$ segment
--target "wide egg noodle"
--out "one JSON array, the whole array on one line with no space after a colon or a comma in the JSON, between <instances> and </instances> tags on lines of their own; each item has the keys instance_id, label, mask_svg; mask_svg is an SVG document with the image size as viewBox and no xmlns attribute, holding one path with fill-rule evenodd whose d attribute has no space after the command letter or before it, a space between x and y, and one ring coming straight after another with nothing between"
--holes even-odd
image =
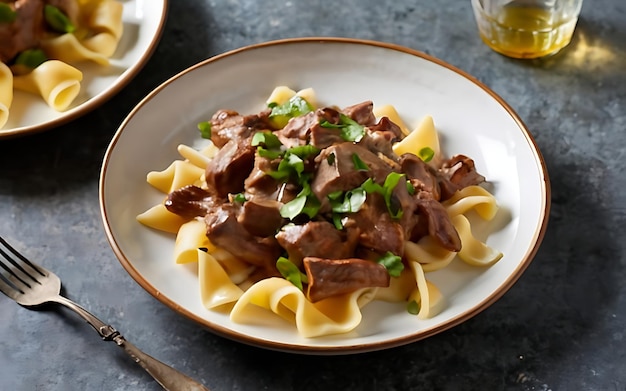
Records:
<instances>
[{"instance_id":1,"label":"wide egg noodle","mask_svg":"<svg viewBox=\"0 0 626 391\"><path fill-rule=\"evenodd\" d=\"M82 80L82 72L64 62L57 60L48 60L30 72L24 75L15 76L13 80L14 88L20 90L40 95L49 106L58 111L64 111L69 107L80 91L80 83Z\"/></svg>"},{"instance_id":2,"label":"wide egg noodle","mask_svg":"<svg viewBox=\"0 0 626 391\"><path fill-rule=\"evenodd\" d=\"M463 246L458 254L463 261L473 266L491 266L503 257L502 253L494 249L485 243L479 240L472 234L470 221L463 215L457 215L452 218L452 222L459 235Z\"/></svg>"},{"instance_id":3,"label":"wide egg noodle","mask_svg":"<svg viewBox=\"0 0 626 391\"><path fill-rule=\"evenodd\" d=\"M417 262L409 262L410 267L414 274L417 285L417 287L411 295L408 302L413 301L419 304L419 311L417 314L418 319L426 319L431 318L439 313L445 304L445 299L437 287L425 278L424 271L421 264Z\"/></svg>"},{"instance_id":4,"label":"wide egg noodle","mask_svg":"<svg viewBox=\"0 0 626 391\"><path fill-rule=\"evenodd\" d=\"M198 260L197 251L200 247L208 251L216 249L215 248L206 235L206 226L203 220L199 219L193 219L181 225L177 233L174 248L174 256L175 262L179 264L197 262Z\"/></svg>"},{"instance_id":5,"label":"wide egg noodle","mask_svg":"<svg viewBox=\"0 0 626 391\"><path fill-rule=\"evenodd\" d=\"M360 324L362 317L360 308L371 300L375 294L376 289L361 289L349 294L335 296L313 303L307 300L303 292L288 281L282 278L273 277L259 281L247 290L236 303L231 312L230 317L234 323L245 323L249 322L248 306L255 305L268 310L295 324L300 334L305 337L309 338L349 332Z\"/></svg>"},{"instance_id":6,"label":"wide egg noodle","mask_svg":"<svg viewBox=\"0 0 626 391\"><path fill-rule=\"evenodd\" d=\"M476 185L466 187L458 191L450 198L442 203L451 217L468 212L470 210L475 210L478 215L485 220L492 220L495 216L498 210L498 206L495 198L492 194L482 187Z\"/></svg>"},{"instance_id":7,"label":"wide egg noodle","mask_svg":"<svg viewBox=\"0 0 626 391\"><path fill-rule=\"evenodd\" d=\"M11 71L9 67L0 61L0 129L4 126L8 120L9 116L9 113L13 98L13 76Z\"/></svg>"},{"instance_id":8,"label":"wide egg noodle","mask_svg":"<svg viewBox=\"0 0 626 391\"><path fill-rule=\"evenodd\" d=\"M174 160L165 170L159 171L153 171L147 174L147 182L160 191L166 194L183 187L189 185L199 184L203 175L205 170L187 161L179 160Z\"/></svg>"},{"instance_id":9,"label":"wide egg noodle","mask_svg":"<svg viewBox=\"0 0 626 391\"><path fill-rule=\"evenodd\" d=\"M169 211L162 202L152 207L136 216L137 221L146 226L158 230L176 234L182 225L186 223L189 220Z\"/></svg>"},{"instance_id":10,"label":"wide egg noodle","mask_svg":"<svg viewBox=\"0 0 626 391\"><path fill-rule=\"evenodd\" d=\"M420 263L425 272L429 272L441 269L449 265L458 253L447 250L436 243L431 236L425 236L416 243L409 241L405 242L405 257L408 261Z\"/></svg>"},{"instance_id":11,"label":"wide egg noodle","mask_svg":"<svg viewBox=\"0 0 626 391\"><path fill-rule=\"evenodd\" d=\"M244 292L241 288L234 284L227 273L219 262L210 254L201 250L197 250L198 269L200 292L201 299L204 306L208 309L210 309L232 303L237 302Z\"/></svg>"},{"instance_id":12,"label":"wide egg noodle","mask_svg":"<svg viewBox=\"0 0 626 391\"><path fill-rule=\"evenodd\" d=\"M99 2L92 12L88 15L86 24L89 31L95 32L95 34L86 38L81 40L81 44L88 49L94 52L99 53L107 57L111 57L117 48L118 44L123 32L123 22L122 17L123 7L122 3L111 0L104 0Z\"/></svg>"},{"instance_id":13,"label":"wide egg noodle","mask_svg":"<svg viewBox=\"0 0 626 391\"><path fill-rule=\"evenodd\" d=\"M42 41L40 45L41 48L49 58L53 58L68 63L75 63L85 61L92 61L100 65L105 66L109 66L109 58L101 53L92 50L85 47L73 33L67 33L62 35L47 39Z\"/></svg>"}]
</instances>

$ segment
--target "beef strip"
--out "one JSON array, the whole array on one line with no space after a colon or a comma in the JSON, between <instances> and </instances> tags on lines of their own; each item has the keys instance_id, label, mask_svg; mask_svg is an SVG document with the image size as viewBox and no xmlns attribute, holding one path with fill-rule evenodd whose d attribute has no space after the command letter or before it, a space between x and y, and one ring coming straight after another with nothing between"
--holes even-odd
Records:
<instances>
[{"instance_id":1,"label":"beef strip","mask_svg":"<svg viewBox=\"0 0 626 391\"><path fill-rule=\"evenodd\" d=\"M336 191L346 191L351 190L361 185L366 180L371 177L378 183L383 183L387 175L391 170L388 165L373 153L358 144L347 142L333 145L323 150L316 159L318 166L315 175L311 184L311 189L318 199L323 202L327 195ZM358 156L361 161L367 165L368 170L356 169L354 161L354 155Z\"/></svg>"},{"instance_id":2,"label":"beef strip","mask_svg":"<svg viewBox=\"0 0 626 391\"><path fill-rule=\"evenodd\" d=\"M287 221L280 215L280 207L283 205L280 202L266 199L251 198L250 200L244 202L240 213L237 218L239 223L252 235L262 237L273 236Z\"/></svg>"},{"instance_id":3,"label":"beef strip","mask_svg":"<svg viewBox=\"0 0 626 391\"><path fill-rule=\"evenodd\" d=\"M373 112L373 101L365 101L351 106L346 107L340 111L344 114L349 117L353 120L362 125L367 126L374 125L376 122L376 118Z\"/></svg>"},{"instance_id":4,"label":"beef strip","mask_svg":"<svg viewBox=\"0 0 626 391\"><path fill-rule=\"evenodd\" d=\"M345 229L359 229L358 245L381 254L383 254L389 251L399 256L404 255L404 244L406 240L406 235L405 230L398 220L392 218L389 214L386 205L382 196L377 193L368 194L366 201L358 212L349 214L345 217L343 225Z\"/></svg>"},{"instance_id":5,"label":"beef strip","mask_svg":"<svg viewBox=\"0 0 626 391\"><path fill-rule=\"evenodd\" d=\"M281 246L286 250L291 261L298 262L307 256L322 257L336 259L350 257L353 253L357 243L358 230L342 231L337 230L331 223L324 221L311 221L301 225L296 225L290 224L285 226L276 234L276 238Z\"/></svg>"},{"instance_id":6,"label":"beef strip","mask_svg":"<svg viewBox=\"0 0 626 391\"><path fill-rule=\"evenodd\" d=\"M235 204L223 204L212 208L205 217L205 221L207 229L206 234L210 241L217 246L229 252L238 258L256 266L273 271L275 274L275 264L282 251L281 247L273 236L263 237L254 236L237 220L238 208Z\"/></svg>"},{"instance_id":7,"label":"beef strip","mask_svg":"<svg viewBox=\"0 0 626 391\"><path fill-rule=\"evenodd\" d=\"M208 191L193 185L189 185L182 188L175 190L169 194L164 204L167 210L180 216L185 218L204 217L208 212L216 203L215 195Z\"/></svg>"},{"instance_id":8,"label":"beef strip","mask_svg":"<svg viewBox=\"0 0 626 391\"><path fill-rule=\"evenodd\" d=\"M214 189L217 195L221 197L225 197L230 193L239 193L244 191L244 181L250 174L254 166L255 152L255 148L251 146L249 139L241 139L237 140L231 140L222 146L207 166L205 175L207 184Z\"/></svg>"},{"instance_id":9,"label":"beef strip","mask_svg":"<svg viewBox=\"0 0 626 391\"><path fill-rule=\"evenodd\" d=\"M426 192L421 192L416 198L417 204L417 208L420 214L427 221L428 233L434 240L444 248L450 251L457 252L461 250L461 240L444 206L439 202L432 198L431 194ZM416 242L419 238L412 238Z\"/></svg>"},{"instance_id":10,"label":"beef strip","mask_svg":"<svg viewBox=\"0 0 626 391\"><path fill-rule=\"evenodd\" d=\"M454 184L459 186L462 188L473 185L477 185L485 181L485 177L480 174L476 171L474 160L464 155L458 154L444 162L440 170L442 174Z\"/></svg>"},{"instance_id":11,"label":"beef strip","mask_svg":"<svg viewBox=\"0 0 626 391\"><path fill-rule=\"evenodd\" d=\"M375 287L388 287L390 283L390 277L385 267L375 262L356 258L342 259L331 259L312 257L306 257L303 261L308 280L307 295L311 302L315 302L331 296L350 293L362 288Z\"/></svg>"},{"instance_id":12,"label":"beef strip","mask_svg":"<svg viewBox=\"0 0 626 391\"><path fill-rule=\"evenodd\" d=\"M232 140L238 141L249 138L256 131L271 129L268 118L269 111L264 111L257 115L250 115L244 116L233 110L219 110L211 117L211 140L219 149Z\"/></svg>"},{"instance_id":13,"label":"beef strip","mask_svg":"<svg viewBox=\"0 0 626 391\"><path fill-rule=\"evenodd\" d=\"M434 169L417 156L411 153L406 153L400 156L399 162L401 166L401 170L405 173L417 191L424 191L432 194L433 199L438 200L440 199L440 191L439 182L436 169Z\"/></svg>"}]
</instances>

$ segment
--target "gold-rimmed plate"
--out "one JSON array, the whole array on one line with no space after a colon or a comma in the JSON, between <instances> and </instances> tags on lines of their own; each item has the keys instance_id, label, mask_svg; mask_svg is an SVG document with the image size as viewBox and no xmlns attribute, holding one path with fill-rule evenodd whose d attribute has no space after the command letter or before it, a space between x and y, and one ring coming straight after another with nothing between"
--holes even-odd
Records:
<instances>
[{"instance_id":1,"label":"gold-rimmed plate","mask_svg":"<svg viewBox=\"0 0 626 391\"><path fill-rule=\"evenodd\" d=\"M472 317L496 301L517 281L533 258L545 232L549 209L549 183L544 161L530 133L516 113L495 93L466 73L440 60L414 50L385 43L339 38L305 38L269 42L239 49L211 58L184 71L164 83L141 101L121 125L108 148L102 167L100 186L101 213L109 242L125 270L148 292L172 309L221 335L246 343L271 349L311 354L340 354L378 350L417 341L447 329ZM201 140L196 125L222 107L252 114L261 110L269 93L277 85L288 85L295 89L313 87L319 101L329 105L345 106L371 99L375 105L393 104L410 126L426 115L432 116L441 135L443 151L448 155L462 153L474 159L479 171L489 179L500 206L500 215L490 229L487 243L504 253L504 258L489 268L473 268L459 262L427 275L441 290L447 301L442 311L431 319L421 320L407 313L405 305L374 302L365 307L361 324L351 333L319 338L302 338L293 325L269 313L256 325L234 324L227 314L206 310L200 300L198 279L192 268L173 263L174 236L154 231L139 224L135 216L162 201L164 196L145 182L148 171L165 169L178 156L176 147L181 143L192 145Z\"/></svg>"}]
</instances>

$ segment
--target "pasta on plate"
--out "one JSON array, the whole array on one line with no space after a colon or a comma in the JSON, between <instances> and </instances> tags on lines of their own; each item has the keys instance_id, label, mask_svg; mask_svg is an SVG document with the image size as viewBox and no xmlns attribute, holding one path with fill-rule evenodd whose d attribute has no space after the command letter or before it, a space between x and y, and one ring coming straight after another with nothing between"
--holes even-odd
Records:
<instances>
[{"instance_id":1,"label":"pasta on plate","mask_svg":"<svg viewBox=\"0 0 626 391\"><path fill-rule=\"evenodd\" d=\"M428 273L448 266L456 259L481 268L495 264L503 255L473 234L470 213L487 222L499 211L495 197L481 185L486 179L476 171L473 160L463 155L444 157L433 119L428 115L411 131L392 105L375 106L369 101L344 108L318 106L313 88L297 91L280 85L270 94L265 111L248 117L231 110L218 110L210 120L197 125L209 143L202 148L179 145L180 158L161 171L147 173L147 182L164 195L164 200L136 217L145 226L175 234L173 263L197 265L201 302L208 310L227 311L234 323L249 323L258 307L295 325L302 336L309 338L350 332L362 322L361 309L374 300L406 303L407 313L422 319L434 317L446 304L438 287L427 279Z\"/></svg>"},{"instance_id":2,"label":"pasta on plate","mask_svg":"<svg viewBox=\"0 0 626 391\"><path fill-rule=\"evenodd\" d=\"M19 2L0 2L0 40L4 41L0 53L0 129L4 126L8 120L14 90L19 90L38 95L55 111L64 111L69 108L79 94L83 75L77 64L86 61L91 61L103 66L108 66L110 57L114 54L123 33L123 25L122 18L123 4L116 0L67 0L63 1L26 0Z\"/></svg>"}]
</instances>

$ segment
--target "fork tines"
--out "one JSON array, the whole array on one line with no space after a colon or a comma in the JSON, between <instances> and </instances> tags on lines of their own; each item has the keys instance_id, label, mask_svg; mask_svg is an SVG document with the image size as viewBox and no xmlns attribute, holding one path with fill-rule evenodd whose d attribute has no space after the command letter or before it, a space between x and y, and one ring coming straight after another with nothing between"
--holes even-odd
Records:
<instances>
[{"instance_id":1,"label":"fork tines","mask_svg":"<svg viewBox=\"0 0 626 391\"><path fill-rule=\"evenodd\" d=\"M0 235L0 242L3 246L0 246L0 266L5 272L0 271L0 290L7 295L12 296L5 290L6 286L2 282L6 283L12 288L21 293L25 293L17 286L21 283L30 288L32 282L38 283L36 275L46 276L41 270L15 249L3 238ZM29 284L28 280L32 281Z\"/></svg>"}]
</instances>

